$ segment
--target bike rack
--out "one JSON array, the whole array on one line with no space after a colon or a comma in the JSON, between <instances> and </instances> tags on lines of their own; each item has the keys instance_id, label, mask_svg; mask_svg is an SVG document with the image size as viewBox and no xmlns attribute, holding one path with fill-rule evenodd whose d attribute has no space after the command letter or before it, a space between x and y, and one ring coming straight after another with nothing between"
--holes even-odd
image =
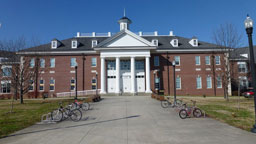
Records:
<instances>
[{"instance_id":1,"label":"bike rack","mask_svg":"<svg viewBox=\"0 0 256 144\"><path fill-rule=\"evenodd\" d=\"M38 124L47 124L56 123L56 121L52 120L51 117L51 113L47 113L49 114L45 114L41 116L41 122L37 123Z\"/></svg>"}]
</instances>

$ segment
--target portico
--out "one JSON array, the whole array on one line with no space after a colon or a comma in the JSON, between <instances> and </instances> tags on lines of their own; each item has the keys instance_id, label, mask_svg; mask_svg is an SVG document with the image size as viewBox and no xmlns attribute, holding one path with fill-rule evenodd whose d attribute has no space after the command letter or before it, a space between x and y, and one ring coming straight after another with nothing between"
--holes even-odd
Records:
<instances>
[{"instance_id":1,"label":"portico","mask_svg":"<svg viewBox=\"0 0 256 144\"><path fill-rule=\"evenodd\" d=\"M132 94L139 92L151 93L150 80L150 52L148 51L140 51L142 52L136 51L135 52L129 51L131 55L127 55L127 50L126 52L122 52L122 53L126 53L126 55L119 53L121 54L115 55L111 55L111 56L106 53L101 53L101 92L102 94L109 93L117 93L115 94L124 93L134 93Z\"/></svg>"}]
</instances>

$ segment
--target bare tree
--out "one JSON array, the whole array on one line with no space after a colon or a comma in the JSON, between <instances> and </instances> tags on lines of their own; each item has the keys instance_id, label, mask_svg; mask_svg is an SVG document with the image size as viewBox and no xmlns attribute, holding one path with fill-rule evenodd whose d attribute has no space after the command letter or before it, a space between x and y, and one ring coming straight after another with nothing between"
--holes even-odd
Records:
<instances>
[{"instance_id":1,"label":"bare tree","mask_svg":"<svg viewBox=\"0 0 256 144\"><path fill-rule=\"evenodd\" d=\"M0 42L1 49L5 50L6 53L9 53L5 55L6 60L5 65L9 65L12 67L11 70L11 76L9 77L5 77L6 80L11 81L11 87L15 92L14 96L13 94L13 98L17 99L19 95L20 99L20 103L22 104L24 95L28 93L32 85L37 77L36 78L37 73L40 73L38 69L39 69L39 61L36 55L31 55L30 57L26 57L18 55L15 53L27 47L28 43L24 37L21 37L15 40L4 41Z\"/></svg>"},{"instance_id":2,"label":"bare tree","mask_svg":"<svg viewBox=\"0 0 256 144\"><path fill-rule=\"evenodd\" d=\"M222 72L222 74L220 75L222 79L222 83L224 90L224 98L227 100L229 100L228 91L230 83L231 85L231 80L232 78L230 72L231 74L231 70L229 62L231 53L233 50L233 49L238 47L241 45L241 41L242 35L238 33L236 29L233 24L227 23L223 25L222 25L213 32L213 39L215 43L216 44L221 48L224 54L225 55L221 57L221 62L223 62L221 70Z\"/></svg>"}]
</instances>

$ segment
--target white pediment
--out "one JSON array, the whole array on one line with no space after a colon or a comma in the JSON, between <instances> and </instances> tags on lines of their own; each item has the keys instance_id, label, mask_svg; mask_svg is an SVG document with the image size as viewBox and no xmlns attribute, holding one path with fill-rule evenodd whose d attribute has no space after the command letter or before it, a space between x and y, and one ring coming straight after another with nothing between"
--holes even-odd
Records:
<instances>
[{"instance_id":1,"label":"white pediment","mask_svg":"<svg viewBox=\"0 0 256 144\"><path fill-rule=\"evenodd\" d=\"M151 48L156 46L152 44L152 43L145 39L128 30L125 30L121 31L115 35L109 38L98 44L96 48L94 49L107 48L122 48L127 47L125 48L138 47L136 48L140 47L147 48L145 47Z\"/></svg>"},{"instance_id":2,"label":"white pediment","mask_svg":"<svg viewBox=\"0 0 256 144\"><path fill-rule=\"evenodd\" d=\"M106 47L131 47L144 46L148 46L148 45L137 39L127 34L122 35L121 37L119 37L110 43L107 44Z\"/></svg>"}]
</instances>

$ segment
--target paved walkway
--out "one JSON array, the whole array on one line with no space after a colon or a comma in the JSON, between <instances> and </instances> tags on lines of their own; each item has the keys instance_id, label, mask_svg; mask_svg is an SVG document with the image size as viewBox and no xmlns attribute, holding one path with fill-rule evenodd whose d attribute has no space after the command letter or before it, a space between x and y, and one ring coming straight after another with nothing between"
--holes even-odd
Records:
<instances>
[{"instance_id":1,"label":"paved walkway","mask_svg":"<svg viewBox=\"0 0 256 144\"><path fill-rule=\"evenodd\" d=\"M79 122L65 121L57 124L39 125L35 125L20 131L6 138L0 140L0 144L69 144L188 144L250 144L256 144L256 135L225 124L209 118L201 118L197 119L193 118L184 120L180 119L177 113L172 109L167 110L160 107L160 102L145 96L137 97L128 96L130 97L105 97L103 101L93 104L93 110L86 112L83 120Z\"/></svg>"}]
</instances>

